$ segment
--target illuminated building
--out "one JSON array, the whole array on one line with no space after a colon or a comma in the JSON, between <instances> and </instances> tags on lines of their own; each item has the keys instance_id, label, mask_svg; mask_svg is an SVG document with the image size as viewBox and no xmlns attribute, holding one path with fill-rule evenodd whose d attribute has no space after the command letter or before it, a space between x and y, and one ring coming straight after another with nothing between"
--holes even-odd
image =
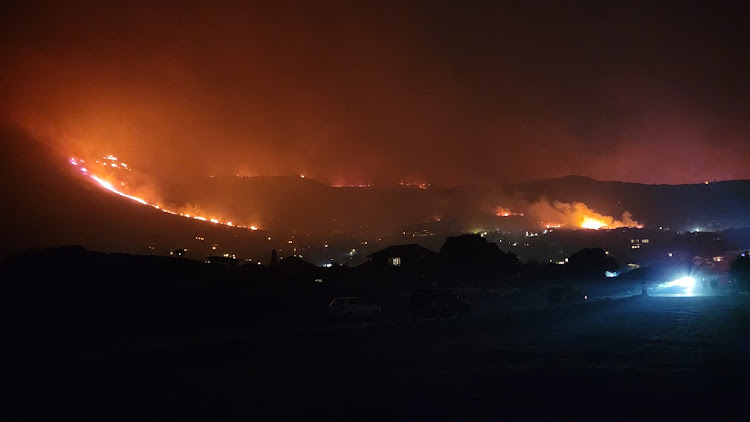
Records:
<instances>
[{"instance_id":1,"label":"illuminated building","mask_svg":"<svg viewBox=\"0 0 750 422\"><path fill-rule=\"evenodd\" d=\"M372 265L374 269L397 269L407 271L415 270L418 271L429 267L437 262L439 254L417 244L393 245L369 255L368 260Z\"/></svg>"}]
</instances>

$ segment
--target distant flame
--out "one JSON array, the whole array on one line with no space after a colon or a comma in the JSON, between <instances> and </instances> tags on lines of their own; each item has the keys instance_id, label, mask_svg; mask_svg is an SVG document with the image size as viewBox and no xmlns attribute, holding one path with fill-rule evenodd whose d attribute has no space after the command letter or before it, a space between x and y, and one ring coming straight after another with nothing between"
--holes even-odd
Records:
<instances>
[{"instance_id":1,"label":"distant flame","mask_svg":"<svg viewBox=\"0 0 750 422\"><path fill-rule=\"evenodd\" d=\"M166 209L159 205L147 201L146 199L126 193L114 187L117 182L114 183L107 180L104 176L98 175L79 165L80 163L84 163L84 160L72 158L68 161L72 165L78 167L81 173L88 176L96 182L102 187L116 194L137 202L141 204L150 206L165 213L203 221L209 221L215 224L220 224L235 227L249 229L254 231L259 230L255 225L249 226L239 225L228 221L223 222L216 218L208 218L198 215L184 214ZM119 159L111 154L102 158L111 161L109 167L106 162L95 161L101 164L106 168L110 167L118 169L120 171L133 171L125 163L119 162L119 165L113 162ZM125 182L119 182L120 186L125 186Z\"/></svg>"},{"instance_id":2,"label":"distant flame","mask_svg":"<svg viewBox=\"0 0 750 422\"><path fill-rule=\"evenodd\" d=\"M589 229L593 229L597 230L603 227L605 227L608 225L603 221L594 219L589 217L585 217L583 222L581 223L581 227L584 228Z\"/></svg>"},{"instance_id":3,"label":"distant flame","mask_svg":"<svg viewBox=\"0 0 750 422\"><path fill-rule=\"evenodd\" d=\"M136 201L145 205L149 205L146 201L140 198L133 196L131 196L119 191L112 186L112 184L94 175L91 175L91 178L98 182L101 186L117 194L122 196Z\"/></svg>"},{"instance_id":4,"label":"distant flame","mask_svg":"<svg viewBox=\"0 0 750 422\"><path fill-rule=\"evenodd\" d=\"M566 203L558 201L550 202L545 200L541 200L534 203L529 206L529 213L539 219L536 221L555 222L553 223L542 223L542 226L548 228L557 228L561 227L593 229L611 229L623 227L643 227L638 222L634 220L629 212L625 212L619 220L612 217L600 214L592 210L584 204L579 202L571 203Z\"/></svg>"},{"instance_id":5,"label":"distant flame","mask_svg":"<svg viewBox=\"0 0 750 422\"><path fill-rule=\"evenodd\" d=\"M515 213L508 210L501 206L498 206L495 210L495 215L498 216L502 217L515 216L522 216L525 214L521 213Z\"/></svg>"},{"instance_id":6,"label":"distant flame","mask_svg":"<svg viewBox=\"0 0 750 422\"><path fill-rule=\"evenodd\" d=\"M402 186L414 187L418 187L420 189L425 190L429 188L430 184L425 182L417 181L402 181L398 183Z\"/></svg>"}]
</instances>

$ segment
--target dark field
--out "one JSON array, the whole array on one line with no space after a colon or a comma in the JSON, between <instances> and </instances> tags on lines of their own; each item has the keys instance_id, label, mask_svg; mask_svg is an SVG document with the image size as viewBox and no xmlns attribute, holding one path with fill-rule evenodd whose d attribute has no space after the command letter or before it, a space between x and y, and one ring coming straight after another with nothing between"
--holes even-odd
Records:
<instances>
[{"instance_id":1,"label":"dark field","mask_svg":"<svg viewBox=\"0 0 750 422\"><path fill-rule=\"evenodd\" d=\"M716 417L729 411L744 420L750 389L750 302L744 295L693 297L640 297L461 319L385 322L377 324L308 324L282 330L244 330L124 339L104 346L82 341L61 342L60 347L12 354L3 364L12 420L80 418L100 420L142 418L208 419L232 417L272 419L417 419L489 419L571 415L588 419L656 418L664 410L673 415Z\"/></svg>"}]
</instances>

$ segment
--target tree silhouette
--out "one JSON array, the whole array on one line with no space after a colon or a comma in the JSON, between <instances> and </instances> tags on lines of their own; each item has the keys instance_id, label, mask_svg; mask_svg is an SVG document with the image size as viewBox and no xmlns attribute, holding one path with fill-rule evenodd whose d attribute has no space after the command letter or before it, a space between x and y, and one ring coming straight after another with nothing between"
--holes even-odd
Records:
<instances>
[{"instance_id":1,"label":"tree silhouette","mask_svg":"<svg viewBox=\"0 0 750 422\"><path fill-rule=\"evenodd\" d=\"M615 259L610 256L601 248L586 248L573 254L568 260L566 267L566 271L568 276L588 279L603 278L606 271L616 271L617 265Z\"/></svg>"},{"instance_id":2,"label":"tree silhouette","mask_svg":"<svg viewBox=\"0 0 750 422\"><path fill-rule=\"evenodd\" d=\"M734 280L737 285L743 287L741 288L746 288L750 287L750 257L746 252L745 256L741 256L733 261L730 267L730 278Z\"/></svg>"},{"instance_id":3,"label":"tree silhouette","mask_svg":"<svg viewBox=\"0 0 750 422\"><path fill-rule=\"evenodd\" d=\"M518 257L514 254L507 254L501 251L496 243L490 243L480 235L474 234L464 234L464 235L448 237L440 250L440 267L443 277L455 282L463 281L472 283L481 282L498 282L504 275L517 274L519 267Z\"/></svg>"}]
</instances>

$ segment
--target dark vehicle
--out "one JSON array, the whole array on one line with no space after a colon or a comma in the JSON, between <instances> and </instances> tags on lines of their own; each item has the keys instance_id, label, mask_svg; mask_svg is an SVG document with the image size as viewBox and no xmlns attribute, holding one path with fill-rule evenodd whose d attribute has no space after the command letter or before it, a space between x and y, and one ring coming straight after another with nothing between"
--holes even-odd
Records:
<instances>
[{"instance_id":1,"label":"dark vehicle","mask_svg":"<svg viewBox=\"0 0 750 422\"><path fill-rule=\"evenodd\" d=\"M411 295L411 312L413 318L445 317L459 315L469 315L471 312L470 302L466 299L459 297L454 291L447 289L414 289Z\"/></svg>"},{"instance_id":2,"label":"dark vehicle","mask_svg":"<svg viewBox=\"0 0 750 422\"><path fill-rule=\"evenodd\" d=\"M565 286L561 287L555 287L551 289L548 295L548 302L550 305L565 304L586 302L588 298L585 294L574 288L569 286Z\"/></svg>"},{"instance_id":3,"label":"dark vehicle","mask_svg":"<svg viewBox=\"0 0 750 422\"><path fill-rule=\"evenodd\" d=\"M331 319L341 319L345 320L356 319L376 319L381 315L382 309L367 299L359 297L341 297L333 300L328 307L328 317Z\"/></svg>"}]
</instances>

